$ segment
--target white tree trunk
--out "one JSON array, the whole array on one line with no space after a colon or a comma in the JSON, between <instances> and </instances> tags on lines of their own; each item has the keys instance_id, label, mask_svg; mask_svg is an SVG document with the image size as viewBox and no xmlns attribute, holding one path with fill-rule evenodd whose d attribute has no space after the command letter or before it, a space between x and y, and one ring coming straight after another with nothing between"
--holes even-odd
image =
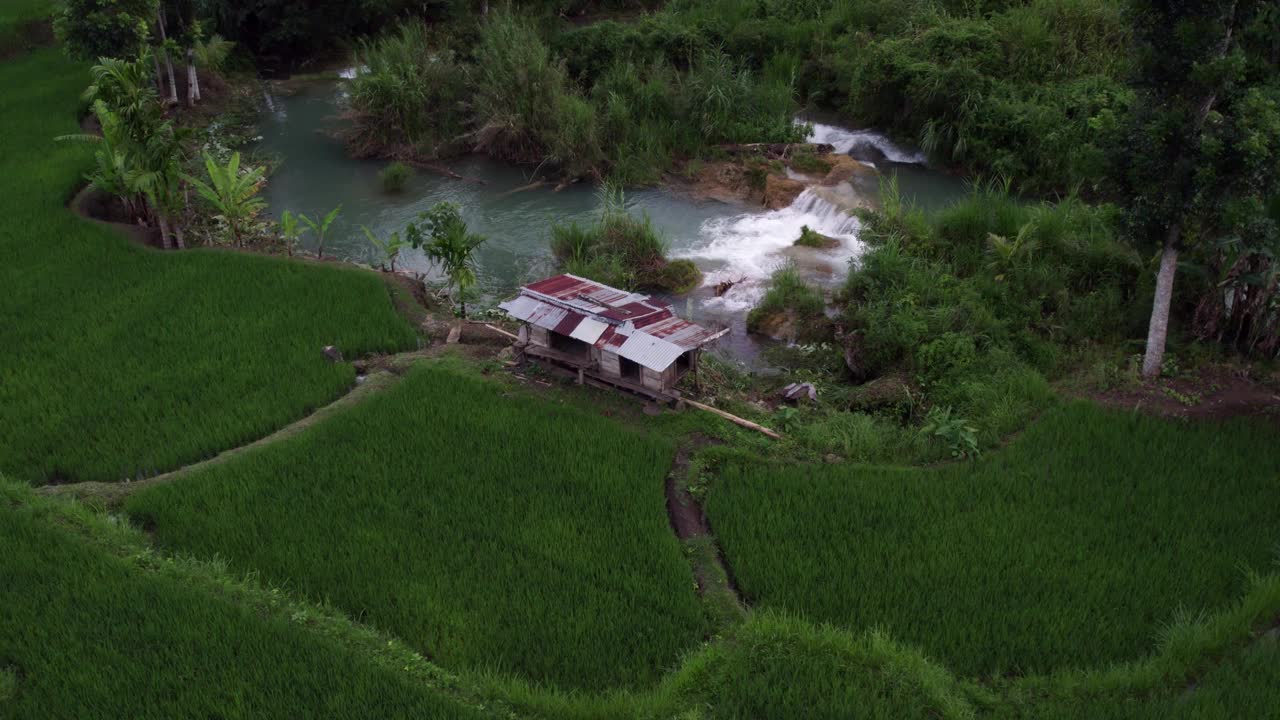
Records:
<instances>
[{"instance_id":1,"label":"white tree trunk","mask_svg":"<svg viewBox=\"0 0 1280 720\"><path fill-rule=\"evenodd\" d=\"M1145 353L1142 368L1143 378L1151 379L1160 376L1165 352L1172 295L1178 256L1178 243L1181 227L1177 223L1169 229L1161 256Z\"/></svg>"},{"instance_id":2,"label":"white tree trunk","mask_svg":"<svg viewBox=\"0 0 1280 720\"><path fill-rule=\"evenodd\" d=\"M163 73L159 57L158 55L153 54L153 59L155 67L155 75L156 83L159 95L163 96L165 92Z\"/></svg>"},{"instance_id":3,"label":"white tree trunk","mask_svg":"<svg viewBox=\"0 0 1280 720\"><path fill-rule=\"evenodd\" d=\"M161 6L157 15L158 28L162 45L160 50L167 72L169 87L169 96L167 102L168 104L175 105L179 103L173 66L170 56L164 46L167 41L167 34L165 29L165 25L163 7Z\"/></svg>"},{"instance_id":4,"label":"white tree trunk","mask_svg":"<svg viewBox=\"0 0 1280 720\"><path fill-rule=\"evenodd\" d=\"M187 80L188 86L187 101L189 106L194 106L195 102L200 99L200 91L197 71L194 60L194 49L188 48L186 52L187 66Z\"/></svg>"}]
</instances>

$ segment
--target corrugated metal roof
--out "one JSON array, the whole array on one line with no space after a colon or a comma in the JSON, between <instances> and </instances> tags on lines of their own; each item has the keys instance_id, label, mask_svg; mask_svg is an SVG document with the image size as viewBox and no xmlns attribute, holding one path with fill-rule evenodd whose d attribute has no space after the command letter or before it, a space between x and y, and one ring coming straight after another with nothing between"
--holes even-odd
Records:
<instances>
[{"instance_id":1,"label":"corrugated metal roof","mask_svg":"<svg viewBox=\"0 0 1280 720\"><path fill-rule=\"evenodd\" d=\"M525 286L518 297L498 306L517 319L609 350L651 369L664 370L684 351L695 349L723 335L727 330L714 331L680 318L668 304L643 294L626 292L569 274L562 274Z\"/></svg>"},{"instance_id":2,"label":"corrugated metal roof","mask_svg":"<svg viewBox=\"0 0 1280 720\"><path fill-rule=\"evenodd\" d=\"M521 295L500 304L499 308L521 321L528 321L534 310L544 304L536 299L525 295Z\"/></svg>"},{"instance_id":3,"label":"corrugated metal roof","mask_svg":"<svg viewBox=\"0 0 1280 720\"><path fill-rule=\"evenodd\" d=\"M633 361L645 367L659 371L666 370L685 350L680 346L637 330L617 350L618 355Z\"/></svg>"},{"instance_id":4,"label":"corrugated metal roof","mask_svg":"<svg viewBox=\"0 0 1280 720\"><path fill-rule=\"evenodd\" d=\"M606 323L590 318L584 318L570 334L570 337L593 345L610 326Z\"/></svg>"}]
</instances>

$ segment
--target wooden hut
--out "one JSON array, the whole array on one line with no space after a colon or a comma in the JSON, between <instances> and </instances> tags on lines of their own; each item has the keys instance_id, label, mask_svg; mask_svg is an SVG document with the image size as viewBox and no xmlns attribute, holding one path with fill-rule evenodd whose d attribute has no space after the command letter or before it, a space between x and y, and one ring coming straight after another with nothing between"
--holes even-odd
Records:
<instances>
[{"instance_id":1,"label":"wooden hut","mask_svg":"<svg viewBox=\"0 0 1280 720\"><path fill-rule=\"evenodd\" d=\"M643 294L627 292L564 273L523 287L519 295L499 307L523 323L516 348L526 355L550 360L578 371L580 381L585 375L632 391L659 398L676 395L675 386L684 374L696 370L702 348L729 331L704 328L677 316L669 304Z\"/></svg>"}]
</instances>

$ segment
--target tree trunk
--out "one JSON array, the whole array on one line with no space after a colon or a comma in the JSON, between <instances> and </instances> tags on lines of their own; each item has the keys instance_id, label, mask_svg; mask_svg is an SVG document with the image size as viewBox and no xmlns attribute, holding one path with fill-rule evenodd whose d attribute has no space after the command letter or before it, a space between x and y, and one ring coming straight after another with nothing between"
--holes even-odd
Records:
<instances>
[{"instance_id":1,"label":"tree trunk","mask_svg":"<svg viewBox=\"0 0 1280 720\"><path fill-rule=\"evenodd\" d=\"M159 33L161 41L160 52L166 68L169 85L169 96L166 102L171 105L177 105L179 101L177 94L175 75L172 62L169 54L165 46L167 42L167 34L165 28L163 6L161 6L158 12L157 20Z\"/></svg>"},{"instance_id":2,"label":"tree trunk","mask_svg":"<svg viewBox=\"0 0 1280 720\"><path fill-rule=\"evenodd\" d=\"M188 86L187 99L188 106L193 106L200 97L200 93L198 76L194 60L194 51L191 47L186 50L187 70L187 82Z\"/></svg>"},{"instance_id":3,"label":"tree trunk","mask_svg":"<svg viewBox=\"0 0 1280 720\"><path fill-rule=\"evenodd\" d=\"M176 249L185 249L184 234L180 223L175 223L172 229L172 233L174 240L174 245Z\"/></svg>"},{"instance_id":4,"label":"tree trunk","mask_svg":"<svg viewBox=\"0 0 1280 720\"><path fill-rule=\"evenodd\" d=\"M162 66L158 55L153 54L153 59L155 67L155 76L158 93L161 97L165 94L165 90Z\"/></svg>"},{"instance_id":5,"label":"tree trunk","mask_svg":"<svg viewBox=\"0 0 1280 720\"><path fill-rule=\"evenodd\" d=\"M1161 257L1142 370L1143 377L1149 379L1159 376L1162 367L1167 337L1170 309L1178 256L1178 243L1182 226L1176 223L1168 231Z\"/></svg>"},{"instance_id":6,"label":"tree trunk","mask_svg":"<svg viewBox=\"0 0 1280 720\"><path fill-rule=\"evenodd\" d=\"M170 249L171 241L170 227L167 218L164 213L157 212L157 223L159 227L163 249Z\"/></svg>"}]
</instances>

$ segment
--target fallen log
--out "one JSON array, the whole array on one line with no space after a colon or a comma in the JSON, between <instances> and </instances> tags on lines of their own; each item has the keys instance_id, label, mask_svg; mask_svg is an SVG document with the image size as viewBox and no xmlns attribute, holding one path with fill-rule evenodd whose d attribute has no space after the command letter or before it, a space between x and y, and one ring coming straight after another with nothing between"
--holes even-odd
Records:
<instances>
[{"instance_id":1,"label":"fallen log","mask_svg":"<svg viewBox=\"0 0 1280 720\"><path fill-rule=\"evenodd\" d=\"M781 435L770 429L713 407L695 401L684 397L682 400L689 405L702 410L715 414L728 420L738 425L761 433L771 438L778 440L782 439Z\"/></svg>"},{"instance_id":2,"label":"fallen log","mask_svg":"<svg viewBox=\"0 0 1280 720\"><path fill-rule=\"evenodd\" d=\"M404 161L408 164L418 168L423 169L455 179L480 185L485 185L487 182L481 179L464 176L447 167L437 164L414 159L409 159Z\"/></svg>"},{"instance_id":3,"label":"fallen log","mask_svg":"<svg viewBox=\"0 0 1280 720\"><path fill-rule=\"evenodd\" d=\"M537 180L525 185L500 194L494 199L504 199L512 195L519 193L536 189L543 186L547 183L542 180Z\"/></svg>"},{"instance_id":4,"label":"fallen log","mask_svg":"<svg viewBox=\"0 0 1280 720\"><path fill-rule=\"evenodd\" d=\"M769 159L781 159L790 157L800 150L807 150L817 154L826 154L834 152L834 146L826 143L747 143L745 144L722 144L715 146L718 150L734 157L747 155L762 156Z\"/></svg>"}]
</instances>

